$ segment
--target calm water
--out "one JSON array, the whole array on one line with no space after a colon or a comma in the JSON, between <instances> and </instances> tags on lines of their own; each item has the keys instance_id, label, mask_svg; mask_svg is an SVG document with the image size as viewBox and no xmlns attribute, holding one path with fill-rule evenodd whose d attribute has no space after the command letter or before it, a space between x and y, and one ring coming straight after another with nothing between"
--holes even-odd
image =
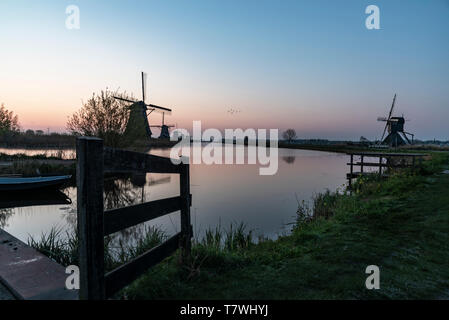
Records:
<instances>
[{"instance_id":1,"label":"calm water","mask_svg":"<svg viewBox=\"0 0 449 320\"><path fill-rule=\"evenodd\" d=\"M297 199L309 201L314 194L328 189L335 190L346 183L345 179L347 156L332 153L302 150L279 149L279 169L275 176L259 176L259 165L191 165L191 190L193 201L191 210L192 222L196 235L201 235L206 228L220 225L226 229L230 224L243 222L257 235L275 238L280 234L288 233L291 227L286 224L293 222L297 206ZM26 202L29 206L17 208L14 199L0 199L0 227L26 242L30 235L37 238L55 226L64 230L68 230L76 226L76 188L68 187L58 194L46 195L47 200L39 196L21 196L17 200L22 204ZM105 207L109 209L179 195L179 180L178 175L156 174L130 176L119 179L109 179L105 181ZM160 227L169 234L179 231L179 212L154 220L148 224ZM157 149L151 150L152 154L168 156L169 150Z\"/></svg>"}]
</instances>

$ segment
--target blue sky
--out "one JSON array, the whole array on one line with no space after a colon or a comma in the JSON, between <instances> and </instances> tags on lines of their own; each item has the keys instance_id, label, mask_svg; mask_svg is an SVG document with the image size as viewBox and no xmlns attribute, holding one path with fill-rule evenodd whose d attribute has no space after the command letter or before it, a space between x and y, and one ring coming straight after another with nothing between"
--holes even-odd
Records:
<instances>
[{"instance_id":1,"label":"blue sky","mask_svg":"<svg viewBox=\"0 0 449 320\"><path fill-rule=\"evenodd\" d=\"M376 122L376 117L387 115L394 93L398 94L396 113L405 115L408 120L406 129L422 139L449 139L449 0L371 1L356 0L326 1L43 1L1 0L0 5L0 101L18 114L23 127L63 130L68 116L79 108L91 94L107 87L124 90L140 96L139 72L143 70L149 74L149 102L174 108L174 112L168 121L189 128L193 120L202 120L204 127L230 128L239 127L294 129L304 138L357 139L362 135L374 140L382 131L382 123ZM81 14L81 30L66 30L65 25L65 7L72 4L78 5ZM372 3L380 8L380 30L365 29L365 8ZM232 116L226 112L229 108L240 109L242 113ZM149 122L158 123L161 119L151 117Z\"/></svg>"}]
</instances>

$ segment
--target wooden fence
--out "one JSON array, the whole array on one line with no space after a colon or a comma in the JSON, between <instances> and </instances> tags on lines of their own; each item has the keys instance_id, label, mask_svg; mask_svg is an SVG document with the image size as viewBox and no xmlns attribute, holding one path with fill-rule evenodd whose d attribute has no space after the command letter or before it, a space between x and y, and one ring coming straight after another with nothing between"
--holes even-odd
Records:
<instances>
[{"instance_id":1,"label":"wooden fence","mask_svg":"<svg viewBox=\"0 0 449 320\"><path fill-rule=\"evenodd\" d=\"M350 162L346 164L350 166L350 171L347 175L348 182L350 189L352 185L352 179L368 174L373 174L373 172L368 172L364 171L364 168L371 167L375 167L379 168L377 173L380 177L384 176L387 169L400 168L412 168L413 171L417 165L418 160L420 165L422 161L422 157L427 156L427 154L411 153L390 153L360 152L351 152L347 153L350 157ZM367 158L378 158L377 162L367 162L363 161ZM360 166L360 172L354 172L354 166ZM358 156L360 160L358 161L354 161L354 156ZM400 159L403 161L392 161L396 158L396 159ZM382 161L385 159L387 161ZM383 172L383 168L385 169Z\"/></svg>"},{"instance_id":2,"label":"wooden fence","mask_svg":"<svg viewBox=\"0 0 449 320\"><path fill-rule=\"evenodd\" d=\"M80 287L79 294L80 299L99 300L105 299L111 296L140 276L150 268L181 248L181 255L183 262L190 257L192 230L190 215L191 198L190 189L189 164L174 165L171 159L140 153L108 148L104 148L102 140L97 138L82 137L77 139L77 209L79 248ZM110 172L144 172L180 174L180 196L148 202L118 209L104 211L103 202L103 174ZM104 237L121 230L179 210L181 214L181 231L163 243L115 269L105 274L104 265Z\"/></svg>"}]
</instances>

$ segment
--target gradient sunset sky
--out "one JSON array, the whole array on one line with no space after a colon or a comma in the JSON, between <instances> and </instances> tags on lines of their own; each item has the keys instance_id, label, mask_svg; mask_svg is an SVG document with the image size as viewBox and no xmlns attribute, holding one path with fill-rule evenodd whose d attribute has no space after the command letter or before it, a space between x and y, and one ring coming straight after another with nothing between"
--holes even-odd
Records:
<instances>
[{"instance_id":1,"label":"gradient sunset sky","mask_svg":"<svg viewBox=\"0 0 449 320\"><path fill-rule=\"evenodd\" d=\"M173 113L165 121L189 129L193 120L202 120L203 127L228 128L294 128L300 138L357 139L362 135L370 139L379 138L384 124L376 121L377 116L387 116L394 93L398 94L395 114L407 117L406 129L420 139L449 139L449 0L423 0L260 1L251 0L237 1L91 1L0 0L0 102L19 116L22 129L47 129L64 132L67 119L92 93L107 88L125 90L140 98L140 71L148 72L149 103L173 108ZM365 26L365 7L373 4L380 8L380 30L368 30ZM81 29L68 31L65 26L67 5L78 5L81 16ZM160 114L150 117L150 124L160 124ZM240 113L231 115L227 109L239 109Z\"/></svg>"}]
</instances>

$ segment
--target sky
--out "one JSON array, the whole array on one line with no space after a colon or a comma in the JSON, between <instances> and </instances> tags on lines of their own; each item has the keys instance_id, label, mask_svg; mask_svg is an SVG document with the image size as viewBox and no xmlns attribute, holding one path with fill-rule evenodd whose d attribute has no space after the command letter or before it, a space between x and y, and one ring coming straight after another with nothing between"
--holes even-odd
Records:
<instances>
[{"instance_id":1,"label":"sky","mask_svg":"<svg viewBox=\"0 0 449 320\"><path fill-rule=\"evenodd\" d=\"M0 102L18 115L22 129L39 129L63 132L68 116L80 108L92 94L106 88L124 91L141 97L140 71L148 73L147 102L172 108L173 113L165 118L167 123L190 129L194 120L201 120L203 128L264 128L295 129L299 138L358 139L362 136L372 139L379 138L383 130L384 123L376 121L378 116L387 116L393 97L397 93L395 115L404 115L407 120L405 129L419 139L449 140L449 0L410 0L272 1L258 0L159 1L17 0L1 0L0 5ZM365 25L367 5L377 5L380 10L380 30L368 30ZM80 29L66 29L66 8L74 4L80 9ZM150 124L161 124L161 115L150 115ZM234 114L228 113L229 109L240 110Z\"/></svg>"}]
</instances>

